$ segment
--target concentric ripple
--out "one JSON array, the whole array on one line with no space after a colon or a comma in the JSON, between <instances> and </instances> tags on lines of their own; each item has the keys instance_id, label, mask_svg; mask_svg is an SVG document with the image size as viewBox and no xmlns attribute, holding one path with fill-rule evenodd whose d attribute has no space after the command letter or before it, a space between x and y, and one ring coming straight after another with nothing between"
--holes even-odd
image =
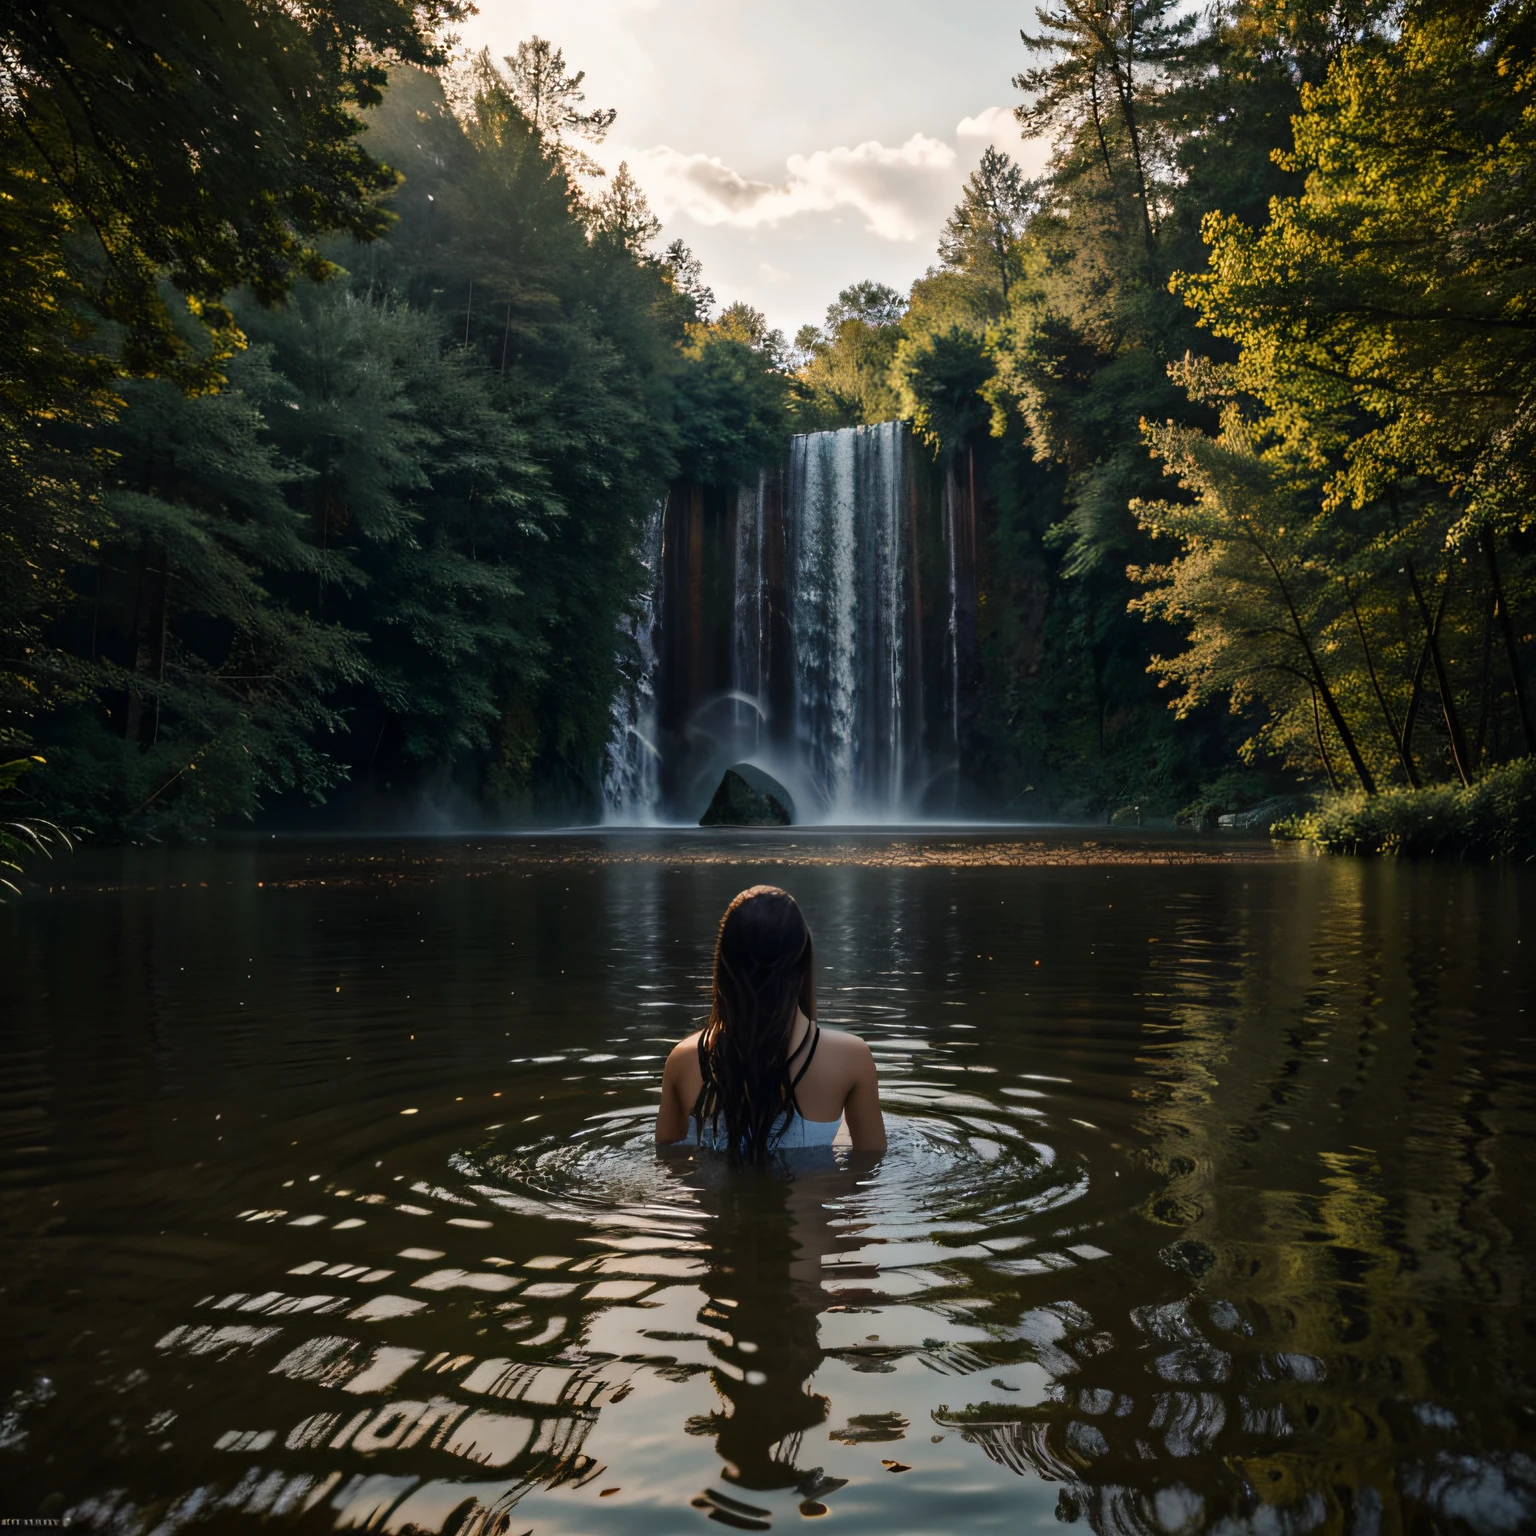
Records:
<instances>
[{"instance_id":1,"label":"concentric ripple","mask_svg":"<svg viewBox=\"0 0 1536 1536\"><path fill-rule=\"evenodd\" d=\"M364 1532L377 1536L546 1536L798 1529L823 1516L850 1533L1075 1527L1107 1536L1301 1536L1317 1530L1536 1530L1530 1263L1536 1045L1531 888L1524 872L1322 864L1061 837L817 838L782 836L531 839L471 849L301 847L124 858L132 877L5 908L0 957L16 998L0 1031L0 1207L15 1241L0 1300L0 1474L11 1508L106 1536ZM664 1058L707 1008L711 936L730 896L761 879L790 881L817 934L817 1007L875 1054L891 1147L877 1160L835 1148L795 1154L763 1175L729 1171L715 1154L654 1147L651 1120Z\"/></svg>"},{"instance_id":2,"label":"concentric ripple","mask_svg":"<svg viewBox=\"0 0 1536 1536\"><path fill-rule=\"evenodd\" d=\"M852 1154L846 1145L780 1154L769 1174L792 1188L796 1179L814 1186L828 1235L822 1265L834 1273L850 1262L889 1270L980 1258L1002 1272L1031 1273L1070 1265L1074 1260L1043 1245L1042 1217L1080 1198L1090 1185L1082 1154L1063 1157L1041 1136L1041 1112L1033 1107L996 1104L976 1096L906 1087L887 1117L888 1151L876 1160ZM641 1231L687 1239L705 1233L734 1176L720 1155L690 1148L656 1149L648 1107L594 1116L568 1137L547 1136L517 1150L458 1154L452 1161L471 1196L525 1216L576 1223L621 1237ZM1079 1258L1100 1252L1079 1243Z\"/></svg>"}]
</instances>

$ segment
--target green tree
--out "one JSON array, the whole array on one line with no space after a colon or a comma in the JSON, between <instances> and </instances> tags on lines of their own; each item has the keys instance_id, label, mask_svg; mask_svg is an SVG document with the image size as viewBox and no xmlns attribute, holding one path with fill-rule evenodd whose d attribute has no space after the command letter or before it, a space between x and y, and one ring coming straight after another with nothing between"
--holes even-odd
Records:
<instances>
[{"instance_id":1,"label":"green tree","mask_svg":"<svg viewBox=\"0 0 1536 1536\"><path fill-rule=\"evenodd\" d=\"M358 143L365 109L376 105L391 61L440 62L448 43L438 30L465 12L460 0L390 1L360 9L319 4L281 10L242 2L221 7L194 0L152 10L22 4L0 17L0 241L7 279L0 297L0 492L7 509L0 531L0 628L7 642L0 668L0 740L24 745L38 716L64 699L60 681L70 674L51 639L70 607L70 565L89 561L108 526L101 499L102 439L70 435L75 428L107 422L123 403L114 381L121 375L165 375L194 390L215 386L242 339L226 297L242 284L265 302L276 301L299 280L330 271L318 245L328 230L373 239L389 222L377 196L395 177Z\"/></svg>"},{"instance_id":2,"label":"green tree","mask_svg":"<svg viewBox=\"0 0 1536 1536\"><path fill-rule=\"evenodd\" d=\"M643 191L633 177L626 162L621 162L611 182L594 209L593 229L595 237L612 241L632 257L642 261L649 260L648 248L661 232L661 222L653 213Z\"/></svg>"},{"instance_id":3,"label":"green tree","mask_svg":"<svg viewBox=\"0 0 1536 1536\"><path fill-rule=\"evenodd\" d=\"M668 283L684 304L681 313L685 322L708 322L711 318L715 303L715 294L704 279L702 262L681 239L675 239L667 247L662 259Z\"/></svg>"},{"instance_id":4,"label":"green tree","mask_svg":"<svg viewBox=\"0 0 1536 1536\"><path fill-rule=\"evenodd\" d=\"M1410 7L1397 36L1368 39L1341 52L1322 82L1305 88L1292 151L1280 163L1307 181L1303 194L1277 201L1262 231L1215 212L1206 221L1211 270L1179 279L1179 287L1213 330L1242 347L1244 385L1333 446L1349 441L1329 488L1330 502L1370 500L1404 474L1431 478L1459 501L1466 529L1530 527L1536 438L1529 401L1536 396L1536 361L1528 341L1536 281L1525 210L1536 157L1536 65L1531 64L1531 10L1469 6Z\"/></svg>"},{"instance_id":5,"label":"green tree","mask_svg":"<svg viewBox=\"0 0 1536 1536\"><path fill-rule=\"evenodd\" d=\"M387 218L376 196L394 177L361 147L359 110L377 104L391 63L441 64L447 55L438 29L468 13L462 0L386 1L362 8L322 3L293 8L188 1L130 10L90 0L65 7L30 3L9 7L0 26L0 158L12 174L35 182L46 218L62 215L85 237L79 271L95 310L122 326L121 358L128 370L210 381L220 354L240 344L225 294L246 285L264 302L276 302L301 276L322 277L329 270L314 242L338 228L365 240L382 234ZM212 355L187 339L159 283L162 273L220 343ZM8 289L0 329L8 329L21 296Z\"/></svg>"},{"instance_id":6,"label":"green tree","mask_svg":"<svg viewBox=\"0 0 1536 1536\"><path fill-rule=\"evenodd\" d=\"M804 430L889 421L899 415L901 403L890 373L901 338L900 323L907 304L901 295L889 286L865 280L843 289L828 309L820 332L804 330L797 337L797 348L805 359L797 371L802 397L800 415Z\"/></svg>"},{"instance_id":7,"label":"green tree","mask_svg":"<svg viewBox=\"0 0 1536 1536\"><path fill-rule=\"evenodd\" d=\"M336 289L306 291L283 313L250 322L271 345L287 386L287 411L271 412L272 432L287 456L308 470L299 496L317 555L314 582L289 588L289 603L368 635L368 670L348 699L360 714L357 746L368 754L358 767L450 765L490 748L500 716L500 690L518 669L536 669L538 634L521 604L515 562L520 543L552 514L542 476L530 459L525 437L496 409L487 366L466 349L446 344L436 317L381 300L369 301Z\"/></svg>"},{"instance_id":8,"label":"green tree","mask_svg":"<svg viewBox=\"0 0 1536 1536\"><path fill-rule=\"evenodd\" d=\"M1445 503L1422 487L1403 486L1384 503L1343 511L1325 509L1326 468L1286 441L1271 414L1255 414L1232 389L1232 370L1197 365L1181 371L1190 389L1225 402L1217 436L1171 425L1147 428L1148 440L1189 498L1136 505L1142 524L1179 551L1172 560L1132 572L1150 589L1133 607L1164 620L1188 637L1180 652L1153 658L1153 669L1184 689L1173 704L1180 712L1225 697L1254 730L1242 749L1249 758L1269 754L1313 779L1371 794L1395 778L1409 788L1451 776L1465 783L1500 759L1518 725L1492 670L1493 598L1482 564L1446 545Z\"/></svg>"},{"instance_id":9,"label":"green tree","mask_svg":"<svg viewBox=\"0 0 1536 1536\"><path fill-rule=\"evenodd\" d=\"M476 73L474 94L452 115L433 80L423 77L375 122L381 141L407 172L397 232L354 274L357 285L432 313L445 334L483 362L495 414L479 430L516 444L524 464L502 488L524 498L509 564L521 593L514 607L523 659L504 666L491 692L496 712L487 747L467 747L446 763L466 790L523 809L568 816L596 812L617 666L619 621L645 580L637 549L650 512L678 463L678 378L685 327L662 264L602 232L598 214L572 183L556 146L543 140L518 105L510 77L487 66ZM436 495L427 494L421 506L429 521Z\"/></svg>"},{"instance_id":10,"label":"green tree","mask_svg":"<svg viewBox=\"0 0 1536 1536\"><path fill-rule=\"evenodd\" d=\"M1245 756L1268 751L1312 778L1326 775L1334 790L1340 788L1340 767L1370 794L1377 781L1342 701L1346 663L1329 635L1339 607L1338 587L1329 570L1327 538L1304 480L1269 461L1235 407L1229 408L1219 437L1171 425L1148 429L1149 440L1191 500L1136 503L1135 510L1147 531L1176 544L1180 555L1166 564L1134 569L1132 575L1153 589L1131 606L1188 631L1189 642L1175 657L1153 656L1152 668L1184 689L1172 705L1181 716L1212 701L1229 701L1234 714L1259 708L1260 728L1244 745Z\"/></svg>"},{"instance_id":11,"label":"green tree","mask_svg":"<svg viewBox=\"0 0 1536 1536\"><path fill-rule=\"evenodd\" d=\"M1125 191L1135 208L1135 219L1149 251L1155 250L1159 174L1166 162L1166 145L1155 104L1160 80L1183 58L1198 21L1192 16L1174 16L1175 0L1065 0L1056 8L1038 7L1039 34L1019 33L1026 48L1048 55L1049 61L1020 72L1012 83L1030 99L1016 109L1016 116L1029 137L1062 132L1095 159L1112 191Z\"/></svg>"},{"instance_id":12,"label":"green tree","mask_svg":"<svg viewBox=\"0 0 1536 1536\"><path fill-rule=\"evenodd\" d=\"M1209 268L1174 280L1212 329L1239 347L1232 388L1260 404L1261 427L1317 473L1336 566L1352 572L1361 594L1353 606L1364 671L1394 734L1403 776L1416 785L1421 769L1413 739L1427 676L1440 703L1445 755L1427 769L1469 781L1484 761L1502 709L1512 704L1525 750L1536 750L1521 633L1510 604L1525 586L1520 531L1529 527L1532 446L1526 402L1536 381L1524 336L1533 288L1520 211L1535 145L1528 13L1438 7L1410 9L1393 33L1366 33L1335 50L1324 79L1303 88L1293 150L1276 156L1283 170L1307 179L1300 194L1274 200L1269 223L1258 229L1231 215L1208 215ZM1385 605L1405 612L1411 680L1397 704L1369 656L1369 628L1357 611ZM1504 683L1496 686L1492 663L1495 626L1502 640Z\"/></svg>"},{"instance_id":13,"label":"green tree","mask_svg":"<svg viewBox=\"0 0 1536 1536\"><path fill-rule=\"evenodd\" d=\"M74 587L74 607L37 625L24 680L49 711L38 727L50 760L38 777L53 804L120 835L194 834L290 790L330 795L346 775L397 796L445 785L483 803L569 817L595 810L623 617L645 577L635 547L650 511L676 469L690 419L684 381L709 374L685 349L693 310L643 245L651 236L637 188L617 186L594 207L569 179L566 159L519 108L507 78L485 66L456 116L433 74L401 67L367 122L363 148L404 171L387 239L325 246L324 259L351 269L331 285L300 283L287 303L267 308L250 292L229 299L233 323L257 343L227 362L228 388L192 398L163 382L127 385L119 424L53 422L37 447L101 483L97 509L66 546L62 517L40 518ZM774 377L781 424L784 383L762 351L746 346L755 375Z\"/></svg>"},{"instance_id":14,"label":"green tree","mask_svg":"<svg viewBox=\"0 0 1536 1536\"><path fill-rule=\"evenodd\" d=\"M914 283L889 372L897 398L897 412L936 450L956 450L972 437L987 432L991 411L983 394L995 375L995 362L990 351L995 325L1003 312L1000 282L991 282L991 268L936 268Z\"/></svg>"},{"instance_id":15,"label":"green tree","mask_svg":"<svg viewBox=\"0 0 1536 1536\"><path fill-rule=\"evenodd\" d=\"M1022 169L1007 155L989 144L977 169L968 177L960 202L947 220L940 235L939 253L944 265L957 270L986 272L987 281L995 281L1006 304L1010 286L1018 275L1018 242L1030 215L1036 210L1037 185L1024 178Z\"/></svg>"},{"instance_id":16,"label":"green tree","mask_svg":"<svg viewBox=\"0 0 1536 1536\"><path fill-rule=\"evenodd\" d=\"M565 172L603 173L574 140L601 143L617 116L614 108L583 110L585 71L570 72L561 49L536 35L519 43L515 54L506 57L502 87L541 143ZM481 88L494 71L487 50L480 54L476 71Z\"/></svg>"},{"instance_id":17,"label":"green tree","mask_svg":"<svg viewBox=\"0 0 1536 1536\"><path fill-rule=\"evenodd\" d=\"M760 466L776 462L785 451L791 427L790 379L783 369L783 334L769 328L765 315L740 301L726 307L715 322L690 325L683 355L687 365L676 379L680 472L704 483L727 485L752 479Z\"/></svg>"},{"instance_id":18,"label":"green tree","mask_svg":"<svg viewBox=\"0 0 1536 1536\"><path fill-rule=\"evenodd\" d=\"M108 524L93 561L73 573L77 596L52 664L64 671L73 699L42 724L49 762L38 774L56 819L132 838L200 835L223 816L250 817L264 794L290 789L321 799L343 776L322 741L344 723L329 700L332 690L364 675L358 635L285 606L274 594L271 578L317 579L322 562L287 494L306 477L267 438L264 415L283 394L266 349L257 347L230 361L228 386L218 394L190 398L168 381L129 381L121 420L100 435L108 457L102 501Z\"/></svg>"}]
</instances>

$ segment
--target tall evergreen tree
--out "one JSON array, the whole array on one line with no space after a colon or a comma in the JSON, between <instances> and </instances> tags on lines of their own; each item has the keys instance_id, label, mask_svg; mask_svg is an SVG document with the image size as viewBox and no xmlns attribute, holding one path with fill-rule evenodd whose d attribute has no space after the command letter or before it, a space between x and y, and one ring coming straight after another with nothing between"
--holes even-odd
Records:
<instances>
[{"instance_id":1,"label":"tall evergreen tree","mask_svg":"<svg viewBox=\"0 0 1536 1536\"><path fill-rule=\"evenodd\" d=\"M702 262L681 239L674 239L667 247L662 260L669 285L682 302L681 314L685 324L691 322L708 322L711 318L715 303L715 295L711 287L704 281Z\"/></svg>"},{"instance_id":2,"label":"tall evergreen tree","mask_svg":"<svg viewBox=\"0 0 1536 1536\"><path fill-rule=\"evenodd\" d=\"M653 213L643 191L635 180L626 162L621 162L611 182L594 208L593 223L594 236L614 243L631 256L642 261L649 258L649 247L661 231L661 222Z\"/></svg>"},{"instance_id":3,"label":"tall evergreen tree","mask_svg":"<svg viewBox=\"0 0 1536 1536\"><path fill-rule=\"evenodd\" d=\"M1149 252L1155 249L1159 174L1165 154L1155 103L1168 74L1182 60L1198 21L1194 16L1176 16L1176 0L1065 0L1056 8L1038 8L1039 34L1019 33L1026 48L1048 55L1049 61L1022 71L1012 83L1030 99L1015 109L1020 124L1030 136L1063 131L1096 159L1110 189L1126 188Z\"/></svg>"},{"instance_id":4,"label":"tall evergreen tree","mask_svg":"<svg viewBox=\"0 0 1536 1536\"><path fill-rule=\"evenodd\" d=\"M1018 244L1029 217L1036 211L1038 186L1024 177L1022 170L1009 156L989 144L977 169L967 178L960 202L947 219L939 239L939 258L952 269L984 272L987 281L996 283L1006 304L1010 286L1018 274Z\"/></svg>"},{"instance_id":5,"label":"tall evergreen tree","mask_svg":"<svg viewBox=\"0 0 1536 1536\"><path fill-rule=\"evenodd\" d=\"M129 838L200 834L222 816L249 816L263 795L290 789L320 800L343 776L326 739L344 725L332 701L335 690L364 676L360 635L275 599L271 576L304 583L320 580L323 563L290 496L309 478L268 439L264 423L284 392L266 349L257 347L231 361L225 391L191 398L165 380L129 383L122 422L100 437L100 450L110 455L102 499L109 525L92 562L74 573L79 597L62 638L71 659L58 661L75 699L48 723L47 766L38 772L56 819Z\"/></svg>"},{"instance_id":6,"label":"tall evergreen tree","mask_svg":"<svg viewBox=\"0 0 1536 1536\"><path fill-rule=\"evenodd\" d=\"M561 49L537 35L519 43L516 52L503 60L507 70L497 83L563 171L602 174L594 161L577 145L577 140L600 144L617 116L614 108L583 108L585 71L570 72ZM483 91L495 75L488 51L480 54L475 69L477 90Z\"/></svg>"}]
</instances>

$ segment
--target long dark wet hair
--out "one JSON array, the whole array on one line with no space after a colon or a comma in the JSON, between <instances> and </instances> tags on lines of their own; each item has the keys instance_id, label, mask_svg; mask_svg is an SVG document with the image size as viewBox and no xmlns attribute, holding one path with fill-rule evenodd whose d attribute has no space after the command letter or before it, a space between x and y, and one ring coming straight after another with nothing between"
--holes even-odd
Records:
<instances>
[{"instance_id":1,"label":"long dark wet hair","mask_svg":"<svg viewBox=\"0 0 1536 1536\"><path fill-rule=\"evenodd\" d=\"M797 1006L811 1021L815 1021L814 956L811 934L798 905L788 893L770 886L755 886L734 897L721 920L714 957L712 1010L697 1046L703 1084L692 1112L701 1144L705 1141L705 1123L712 1125L711 1141L723 1123L727 1156L733 1164L765 1165L772 1153L771 1136L792 1113L798 1113L789 1058L789 1044Z\"/></svg>"}]
</instances>

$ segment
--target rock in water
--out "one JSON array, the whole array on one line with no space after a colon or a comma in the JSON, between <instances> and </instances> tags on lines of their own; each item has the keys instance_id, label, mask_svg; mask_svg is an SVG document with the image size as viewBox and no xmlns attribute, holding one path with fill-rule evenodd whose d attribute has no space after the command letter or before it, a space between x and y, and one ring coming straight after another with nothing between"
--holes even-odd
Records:
<instances>
[{"instance_id":1,"label":"rock in water","mask_svg":"<svg viewBox=\"0 0 1536 1536\"><path fill-rule=\"evenodd\" d=\"M793 824L793 800L787 791L772 777L747 764L738 764L726 770L711 802L698 823L702 826L788 826Z\"/></svg>"},{"instance_id":2,"label":"rock in water","mask_svg":"<svg viewBox=\"0 0 1536 1536\"><path fill-rule=\"evenodd\" d=\"M1244 830L1267 831L1277 822L1291 816L1300 814L1311 808L1313 797L1298 795L1282 795L1268 798L1246 811L1220 815L1217 819L1218 828L1225 830Z\"/></svg>"}]
</instances>

